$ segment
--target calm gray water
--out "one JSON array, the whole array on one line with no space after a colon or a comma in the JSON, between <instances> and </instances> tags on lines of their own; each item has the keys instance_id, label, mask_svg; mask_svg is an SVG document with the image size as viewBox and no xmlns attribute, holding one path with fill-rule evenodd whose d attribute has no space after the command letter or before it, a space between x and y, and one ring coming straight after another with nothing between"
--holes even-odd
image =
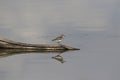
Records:
<instances>
[{"instance_id":1,"label":"calm gray water","mask_svg":"<svg viewBox=\"0 0 120 80\"><path fill-rule=\"evenodd\" d=\"M21 42L41 44L46 43L50 43L57 44L51 41L51 40L57 36L62 34L66 35L66 36L62 43L68 45L82 49L78 51L70 51L62 53L35 53L19 54L8 56L0 57L0 80L120 80L120 53L120 1L118 0L81 0L0 0L0 37L2 37ZM63 63L51 58L59 54L63 58L65 62Z\"/></svg>"}]
</instances>

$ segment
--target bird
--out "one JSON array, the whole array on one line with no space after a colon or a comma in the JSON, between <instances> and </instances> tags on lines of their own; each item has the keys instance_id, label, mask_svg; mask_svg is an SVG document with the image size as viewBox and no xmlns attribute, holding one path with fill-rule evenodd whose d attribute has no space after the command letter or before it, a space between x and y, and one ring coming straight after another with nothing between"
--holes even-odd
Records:
<instances>
[{"instance_id":1,"label":"bird","mask_svg":"<svg viewBox=\"0 0 120 80\"><path fill-rule=\"evenodd\" d=\"M53 41L57 42L58 44L64 39L65 35L61 34L63 35L61 35L52 40Z\"/></svg>"}]
</instances>

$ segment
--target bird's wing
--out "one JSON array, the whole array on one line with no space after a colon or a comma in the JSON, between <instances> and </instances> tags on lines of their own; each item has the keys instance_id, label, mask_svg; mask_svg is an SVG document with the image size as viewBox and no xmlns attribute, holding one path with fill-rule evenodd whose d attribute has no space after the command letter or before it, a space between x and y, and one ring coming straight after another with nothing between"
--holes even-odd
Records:
<instances>
[{"instance_id":1,"label":"bird's wing","mask_svg":"<svg viewBox=\"0 0 120 80\"><path fill-rule=\"evenodd\" d=\"M61 39L61 36L57 37L56 38L51 41L53 41Z\"/></svg>"}]
</instances>

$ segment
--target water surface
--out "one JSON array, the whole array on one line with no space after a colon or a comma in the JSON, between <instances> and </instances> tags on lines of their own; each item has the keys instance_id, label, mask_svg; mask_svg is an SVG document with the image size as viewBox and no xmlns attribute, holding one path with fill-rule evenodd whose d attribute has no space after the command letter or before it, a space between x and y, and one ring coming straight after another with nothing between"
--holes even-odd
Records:
<instances>
[{"instance_id":1,"label":"water surface","mask_svg":"<svg viewBox=\"0 0 120 80\"><path fill-rule=\"evenodd\" d=\"M0 79L3 80L119 80L120 70L120 60L119 56L120 50L120 22L119 24L120 18L120 1L116 0L97 0L99 1L93 0L92 1L86 0L67 0L63 1L53 0L19 0L21 1L15 0L0 0L0 36L6 38L17 41L22 42L40 44L48 43L49 44L55 44L57 43L50 41L54 38L62 34L66 35L66 36L62 43L71 46L76 47L82 49L78 51L70 51L62 53L61 54L56 52L54 53L48 53L50 52L45 53L39 52L41 53L27 53L17 54L6 56L0 56ZM53 57L59 55L65 60L64 64L57 60L52 58Z\"/></svg>"}]
</instances>

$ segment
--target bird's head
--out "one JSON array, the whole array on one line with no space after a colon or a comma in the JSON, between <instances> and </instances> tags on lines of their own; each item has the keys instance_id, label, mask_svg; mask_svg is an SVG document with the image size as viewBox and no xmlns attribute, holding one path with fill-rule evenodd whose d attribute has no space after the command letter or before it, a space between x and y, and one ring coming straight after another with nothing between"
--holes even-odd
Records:
<instances>
[{"instance_id":1,"label":"bird's head","mask_svg":"<svg viewBox=\"0 0 120 80\"><path fill-rule=\"evenodd\" d=\"M63 33L61 36L65 37L65 35Z\"/></svg>"}]
</instances>

